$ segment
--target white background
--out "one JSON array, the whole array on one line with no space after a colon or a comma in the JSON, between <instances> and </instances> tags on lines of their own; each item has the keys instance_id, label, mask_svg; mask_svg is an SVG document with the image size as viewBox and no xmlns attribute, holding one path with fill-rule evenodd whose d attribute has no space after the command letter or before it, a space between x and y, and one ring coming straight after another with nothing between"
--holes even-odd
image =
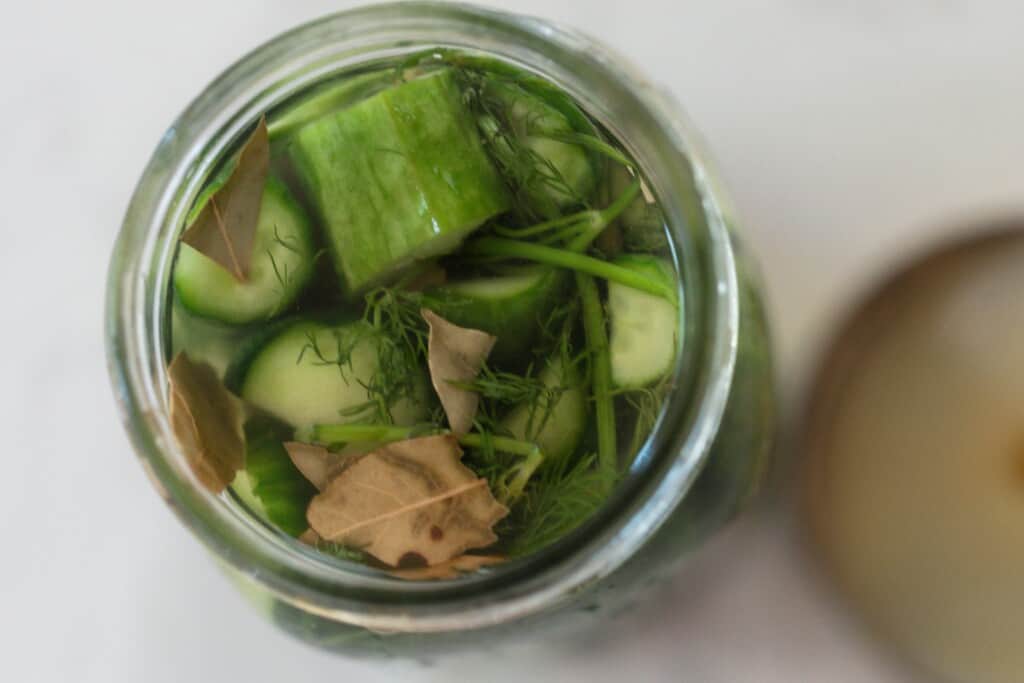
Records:
<instances>
[{"instance_id":1,"label":"white background","mask_svg":"<svg viewBox=\"0 0 1024 683\"><path fill-rule=\"evenodd\" d=\"M153 492L132 456L115 414L103 363L101 312L107 256L133 185L161 133L188 100L229 62L284 28L350 4L323 0L5 2L0 10L0 231L0 300L0 405L3 464L0 469L0 681L361 681L533 680L755 682L911 682L902 666L877 650L836 605L788 529L784 504L772 503L719 538L670 589L591 644L552 643L546 651L520 650L499 663L476 657L426 668L348 662L295 643L253 615ZM868 282L910 252L976 219L1024 209L1024 4L935 0L620 1L508 0L506 7L571 23L617 47L678 96L708 139L763 262L790 411L830 325Z\"/></svg>"}]
</instances>

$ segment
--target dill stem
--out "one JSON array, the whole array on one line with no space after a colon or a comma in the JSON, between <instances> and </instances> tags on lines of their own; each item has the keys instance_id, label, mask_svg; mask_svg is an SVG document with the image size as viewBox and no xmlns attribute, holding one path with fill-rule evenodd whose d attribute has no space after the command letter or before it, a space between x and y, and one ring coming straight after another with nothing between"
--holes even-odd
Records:
<instances>
[{"instance_id":1,"label":"dill stem","mask_svg":"<svg viewBox=\"0 0 1024 683\"><path fill-rule=\"evenodd\" d=\"M619 197L604 209L596 212L597 218L593 220L587 230L567 245L569 250L579 252L586 250L595 239L635 200L640 191L640 180L634 180Z\"/></svg>"},{"instance_id":2,"label":"dill stem","mask_svg":"<svg viewBox=\"0 0 1024 683\"><path fill-rule=\"evenodd\" d=\"M496 237L482 237L468 243L464 252L471 255L498 258L519 258L565 268L622 284L673 301L673 291L663 283L655 280L633 270L621 267L607 261L564 249L539 244Z\"/></svg>"},{"instance_id":3,"label":"dill stem","mask_svg":"<svg viewBox=\"0 0 1024 683\"><path fill-rule=\"evenodd\" d=\"M540 137L573 145L580 146L602 155L624 166L633 168L633 161L615 147L596 136L585 133L574 132L570 133L561 133L550 131L536 134Z\"/></svg>"},{"instance_id":4,"label":"dill stem","mask_svg":"<svg viewBox=\"0 0 1024 683\"><path fill-rule=\"evenodd\" d=\"M437 428L433 425L420 425L408 427L386 425L349 423L345 424L315 424L311 431L312 440L322 443L381 442L392 442L422 436L450 434L450 431ZM461 445L470 448L481 448L490 447L497 451L522 456L526 459L513 469L515 473L503 492L503 502L513 501L522 495L528 481L544 460L544 454L537 444L512 438L478 433L470 433L456 437Z\"/></svg>"},{"instance_id":5,"label":"dill stem","mask_svg":"<svg viewBox=\"0 0 1024 683\"><path fill-rule=\"evenodd\" d=\"M503 237L519 239L550 233L543 238L547 242L573 238L567 244L567 250L575 252L583 252L636 198L640 191L640 183L638 179L625 189L619 197L603 210L587 210L549 220L523 228L496 227L494 232Z\"/></svg>"},{"instance_id":6,"label":"dill stem","mask_svg":"<svg viewBox=\"0 0 1024 683\"><path fill-rule=\"evenodd\" d=\"M582 316L585 338L591 354L591 381L597 432L598 467L606 471L614 472L618 471L618 461L615 414L612 389L611 364L605 318L597 287L593 278L588 275L576 272L576 281L582 306Z\"/></svg>"},{"instance_id":7,"label":"dill stem","mask_svg":"<svg viewBox=\"0 0 1024 683\"><path fill-rule=\"evenodd\" d=\"M502 502L507 503L515 500L522 495L526 485L533 474L544 461L544 455L540 447L533 443L505 437L471 433L458 437L461 445L472 448L481 448L490 445L494 450L525 457L524 461L513 469L515 475L506 486L502 496Z\"/></svg>"},{"instance_id":8,"label":"dill stem","mask_svg":"<svg viewBox=\"0 0 1024 683\"><path fill-rule=\"evenodd\" d=\"M385 442L401 440L434 433L436 430L433 425L401 426L374 424L322 424L314 425L312 429L312 439L320 443Z\"/></svg>"},{"instance_id":9,"label":"dill stem","mask_svg":"<svg viewBox=\"0 0 1024 683\"><path fill-rule=\"evenodd\" d=\"M557 228L574 225L588 219L592 219L596 211L588 210L552 219L530 226L522 228L510 228L498 226L494 229L496 233L506 237L519 238L532 236Z\"/></svg>"}]
</instances>

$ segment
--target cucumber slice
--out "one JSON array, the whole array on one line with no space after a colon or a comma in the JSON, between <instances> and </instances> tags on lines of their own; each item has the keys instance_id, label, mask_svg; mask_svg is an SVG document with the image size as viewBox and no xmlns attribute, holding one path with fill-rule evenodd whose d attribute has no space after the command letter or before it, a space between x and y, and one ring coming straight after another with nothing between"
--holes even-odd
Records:
<instances>
[{"instance_id":1,"label":"cucumber slice","mask_svg":"<svg viewBox=\"0 0 1024 683\"><path fill-rule=\"evenodd\" d=\"M486 154L475 125L450 70L443 70L383 91L347 109L324 118L299 130L289 151L296 173L322 220L331 257L349 292L353 294L390 280L413 261L447 253L455 249L465 236L485 221L508 208L508 197L502 179Z\"/></svg>"},{"instance_id":2,"label":"cucumber slice","mask_svg":"<svg viewBox=\"0 0 1024 683\"><path fill-rule=\"evenodd\" d=\"M367 411L359 412L360 405L369 409L373 394L368 388L376 378L379 368L379 338L374 330L361 321L332 325L306 320L290 324L273 336L252 355L248 363L231 373L241 375L239 394L246 401L297 428L306 428L316 424L342 423L367 419ZM388 407L395 424L411 426L427 416L427 382L421 368L413 375L404 374L396 379L405 391L396 394Z\"/></svg>"},{"instance_id":3,"label":"cucumber slice","mask_svg":"<svg viewBox=\"0 0 1024 683\"><path fill-rule=\"evenodd\" d=\"M313 274L314 246L310 223L304 212L280 181L270 177L263 193L250 273L246 281L240 282L229 272L187 244L181 244L173 275L175 292L184 307L194 314L228 323L239 324L268 319L288 308L307 284Z\"/></svg>"},{"instance_id":4,"label":"cucumber slice","mask_svg":"<svg viewBox=\"0 0 1024 683\"><path fill-rule=\"evenodd\" d=\"M288 426L268 416L256 416L248 420L244 427L246 442L246 464L243 476L236 477L233 487L237 494L256 513L279 527L288 534L298 536L307 529L306 510L311 499L317 492L315 488L293 465L282 443L292 438L293 430Z\"/></svg>"},{"instance_id":5,"label":"cucumber slice","mask_svg":"<svg viewBox=\"0 0 1024 683\"><path fill-rule=\"evenodd\" d=\"M235 494L250 511L255 514L258 518L269 521L269 517L262 503L253 490L253 484L252 479L244 469L238 471L230 487Z\"/></svg>"},{"instance_id":6,"label":"cucumber slice","mask_svg":"<svg viewBox=\"0 0 1024 683\"><path fill-rule=\"evenodd\" d=\"M171 308L171 359L180 352L185 352L193 361L205 363L213 367L219 377L223 377L229 365L236 356L238 346L251 332L250 328L231 325L196 315L186 310L178 298L174 297Z\"/></svg>"},{"instance_id":7,"label":"cucumber slice","mask_svg":"<svg viewBox=\"0 0 1024 683\"><path fill-rule=\"evenodd\" d=\"M493 116L484 115L477 120L493 155L512 183L537 213L546 218L558 217L564 208L584 203L593 193L597 183L597 175L591 155L582 147L552 139L549 135L570 134L575 132L568 118L558 110L517 84L500 80L486 80L483 95L490 107L496 107L504 125L510 128L518 144L523 145L529 156L516 151L502 136L504 128ZM528 172L522 171L525 163Z\"/></svg>"},{"instance_id":8,"label":"cucumber slice","mask_svg":"<svg viewBox=\"0 0 1024 683\"><path fill-rule=\"evenodd\" d=\"M542 267L510 268L507 274L456 281L427 290L424 294L424 305L457 325L485 331L497 337L497 342L490 355L492 362L501 365L513 364L529 352L537 337L542 323L560 297L565 285L566 277L564 272Z\"/></svg>"},{"instance_id":9,"label":"cucumber slice","mask_svg":"<svg viewBox=\"0 0 1024 683\"><path fill-rule=\"evenodd\" d=\"M648 202L642 192L620 215L616 222L622 231L624 248L631 252L654 252L668 248L669 242L664 216L657 203ZM608 191L608 202L620 196L635 179L623 166L611 163L606 184Z\"/></svg>"},{"instance_id":10,"label":"cucumber slice","mask_svg":"<svg viewBox=\"0 0 1024 683\"><path fill-rule=\"evenodd\" d=\"M614 282L608 282L608 310L611 330L609 342L613 382L617 388L638 389L654 383L673 370L678 350L679 306L677 301L672 301ZM616 259L615 264L660 280L675 290L677 286L673 267L667 260L648 255L627 255Z\"/></svg>"},{"instance_id":11,"label":"cucumber slice","mask_svg":"<svg viewBox=\"0 0 1024 683\"><path fill-rule=\"evenodd\" d=\"M578 370L567 358L560 355L550 360L540 374L539 379L548 387L565 387L552 407L523 404L514 408L501 420L501 427L517 438L535 443L544 452L547 463L559 462L575 452L583 436L587 419L586 395L582 387Z\"/></svg>"}]
</instances>

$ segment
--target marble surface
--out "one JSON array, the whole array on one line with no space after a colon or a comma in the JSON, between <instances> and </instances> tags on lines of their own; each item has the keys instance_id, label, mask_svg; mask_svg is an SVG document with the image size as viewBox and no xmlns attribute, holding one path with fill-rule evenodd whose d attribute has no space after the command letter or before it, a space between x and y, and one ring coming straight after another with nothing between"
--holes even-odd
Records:
<instances>
[{"instance_id":1,"label":"marble surface","mask_svg":"<svg viewBox=\"0 0 1024 683\"><path fill-rule=\"evenodd\" d=\"M0 471L0 528L5 548L0 567L0 679L12 681L274 681L298 678L359 681L534 680L752 682L910 683L913 675L868 640L807 562L788 516L786 477L757 512L721 535L658 599L612 623L600 640L516 649L498 663L474 656L432 667L354 663L309 650L257 619L153 492L133 458L114 411L104 366L101 313L107 255L133 185L161 133L190 97L234 58L284 28L352 3L326 0L134 2L130 1L3 2L0 12L3 153L0 157L4 319L0 358L0 398L5 466ZM985 217L1024 212L1023 6L1016 2L950 0L602 1L506 0L506 7L571 23L614 45L677 95L710 142L764 267L790 415L832 323L873 278L921 247Z\"/></svg>"}]
</instances>

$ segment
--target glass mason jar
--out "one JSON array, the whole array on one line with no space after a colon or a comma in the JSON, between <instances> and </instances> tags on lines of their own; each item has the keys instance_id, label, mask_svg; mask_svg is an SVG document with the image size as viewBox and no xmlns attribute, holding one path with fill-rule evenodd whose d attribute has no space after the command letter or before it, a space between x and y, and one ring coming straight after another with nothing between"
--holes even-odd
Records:
<instances>
[{"instance_id":1,"label":"glass mason jar","mask_svg":"<svg viewBox=\"0 0 1024 683\"><path fill-rule=\"evenodd\" d=\"M733 236L728 208L680 111L617 55L588 37L545 21L459 5L416 2L378 5L333 15L284 34L246 56L205 89L164 135L140 180L125 217L109 270L106 336L114 390L135 449L161 496L280 627L324 648L360 655L432 655L465 646L507 641L509 636L595 623L674 571L679 561L742 508L766 476L774 421L772 373L765 322L757 286ZM545 550L488 571L443 581L411 582L318 553L250 516L230 494L210 495L193 476L169 425L166 369L170 340L170 275L179 232L189 208L221 158L260 115L310 85L359 64L439 46L481 51L542 75L564 89L623 142L643 170L666 215L685 293L683 344L676 380L656 429L612 499L589 522Z\"/></svg>"}]
</instances>

